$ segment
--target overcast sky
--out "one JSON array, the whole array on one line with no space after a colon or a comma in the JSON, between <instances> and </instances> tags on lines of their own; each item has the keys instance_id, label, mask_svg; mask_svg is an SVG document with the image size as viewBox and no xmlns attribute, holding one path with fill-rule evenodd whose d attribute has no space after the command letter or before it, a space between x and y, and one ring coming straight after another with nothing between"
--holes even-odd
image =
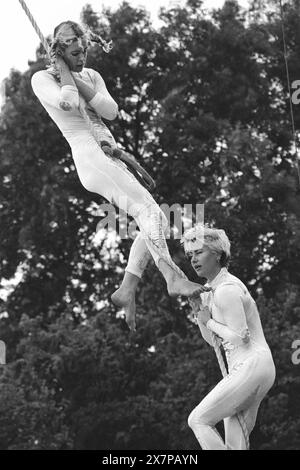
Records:
<instances>
[{"instance_id":1,"label":"overcast sky","mask_svg":"<svg viewBox=\"0 0 300 470\"><path fill-rule=\"evenodd\" d=\"M0 75L0 81L8 75L11 68L15 68L22 71L27 69L29 59L35 60L35 51L39 43L39 41L34 30L26 16L18 0L1 0L0 5L0 26L1 52ZM67 19L79 21L81 12L84 5L90 3L95 11L101 11L103 5L108 5L114 9L121 3L121 0L40 0L26 0L28 7L33 15L41 30L45 36L52 34L54 26ZM154 21L157 16L158 9L163 6L167 7L172 3L172 0L127 0L131 5L136 6L143 5L150 11ZM204 5L208 7L219 7L224 4L224 0L205 0ZM238 0L242 6L247 6L248 0ZM181 0L176 0L179 4Z\"/></svg>"}]
</instances>

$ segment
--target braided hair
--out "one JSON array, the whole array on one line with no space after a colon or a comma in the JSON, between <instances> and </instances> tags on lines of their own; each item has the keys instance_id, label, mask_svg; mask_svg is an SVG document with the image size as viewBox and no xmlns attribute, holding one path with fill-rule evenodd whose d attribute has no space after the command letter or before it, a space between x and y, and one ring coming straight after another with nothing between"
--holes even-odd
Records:
<instances>
[{"instance_id":1,"label":"braided hair","mask_svg":"<svg viewBox=\"0 0 300 470\"><path fill-rule=\"evenodd\" d=\"M101 35L96 34L89 29L89 27L81 25L75 22L71 21L64 21L55 27L52 41L50 47L50 65L47 67L52 67L53 71L53 75L60 81L60 76L58 71L56 67L56 60L58 55L62 55L69 45L77 41L86 41L88 48L92 43L96 43L100 45L104 52L109 53L112 48L112 41L107 42L103 39ZM64 26L68 26L74 31L74 36L69 39L65 38L61 31Z\"/></svg>"}]
</instances>

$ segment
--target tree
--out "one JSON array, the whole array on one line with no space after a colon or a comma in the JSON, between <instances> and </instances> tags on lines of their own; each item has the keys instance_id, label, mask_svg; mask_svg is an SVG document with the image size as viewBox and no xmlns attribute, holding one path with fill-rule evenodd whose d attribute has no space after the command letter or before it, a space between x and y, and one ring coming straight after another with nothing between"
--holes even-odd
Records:
<instances>
[{"instance_id":1,"label":"tree","mask_svg":"<svg viewBox=\"0 0 300 470\"><path fill-rule=\"evenodd\" d=\"M138 294L138 332L131 338L124 323L109 300L123 273L131 242L117 237L111 243L104 232L94 237L101 197L87 192L79 183L68 146L34 96L29 83L32 74L46 65L40 47L35 61L25 73L13 71L8 79L6 104L1 116L0 141L1 276L8 280L21 270L21 280L0 305L1 337L8 347L8 365L2 369L0 379L1 394L7 400L0 413L0 448L5 449L198 449L198 445L186 423L188 413L221 377L213 352L200 338L197 328L190 319L188 302L169 299L159 271L151 263L144 275ZM233 248L232 271L247 283L258 302L267 339L273 351L277 368L277 380L259 412L259 423L251 438L252 447L258 449L299 448L299 369L291 361L291 343L299 337L299 195L292 151L279 15L258 12L254 2L249 16L232 0L208 16L203 13L201 0L189 0L185 6L162 10L160 16L163 23L159 30L154 29L145 8L132 8L126 1L115 11L106 8L100 17L87 5L81 16L93 29L114 40L115 47L109 55L101 54L97 45L90 51L88 65L100 71L121 109L121 118L110 126L117 141L149 170L158 182L154 198L160 203L205 203L205 219L228 232ZM296 26L299 15L299 1L284 6L293 76L298 74L299 37ZM190 278L194 276L176 241L170 240L170 249ZM295 109L296 125L300 119Z\"/></svg>"}]
</instances>

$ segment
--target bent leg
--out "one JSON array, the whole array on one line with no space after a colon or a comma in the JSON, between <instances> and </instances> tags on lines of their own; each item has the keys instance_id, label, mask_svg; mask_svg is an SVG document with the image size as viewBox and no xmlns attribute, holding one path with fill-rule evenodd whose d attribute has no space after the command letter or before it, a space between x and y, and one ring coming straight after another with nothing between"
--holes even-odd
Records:
<instances>
[{"instance_id":1,"label":"bent leg","mask_svg":"<svg viewBox=\"0 0 300 470\"><path fill-rule=\"evenodd\" d=\"M151 258L151 255L148 249L144 239L140 232L134 240L131 248L127 265L125 271L130 273L140 278L141 278L144 271L148 263Z\"/></svg>"},{"instance_id":2,"label":"bent leg","mask_svg":"<svg viewBox=\"0 0 300 470\"><path fill-rule=\"evenodd\" d=\"M229 450L246 450L247 446L243 430L241 426L240 420L237 415L234 415L224 419L225 437L225 441L226 445ZM243 416L247 429L249 437L255 425L257 415L260 402L256 402L249 408L239 413Z\"/></svg>"},{"instance_id":3,"label":"bent leg","mask_svg":"<svg viewBox=\"0 0 300 470\"><path fill-rule=\"evenodd\" d=\"M189 417L188 423L203 449L217 450L226 449L226 445L215 429L215 425L223 419L236 414L250 407L256 402L260 383L260 377L255 377L255 369L256 361L248 359L242 363L226 377L218 383L216 387L212 390L192 412ZM234 422L235 427L237 422Z\"/></svg>"},{"instance_id":4,"label":"bent leg","mask_svg":"<svg viewBox=\"0 0 300 470\"><path fill-rule=\"evenodd\" d=\"M189 281L178 267L175 265L170 256L164 233L168 224L165 216L150 194L128 171L121 162L112 160L106 156L97 145L93 152L92 150L81 160L77 158L77 167L79 175L83 185L90 191L95 192L105 197L111 202L115 204L135 219L140 229L146 245L154 260L157 266L161 271L167 282L168 288L170 295L182 295L189 296L203 291L198 284ZM141 244L139 248L143 248ZM162 263L159 262L163 259Z\"/></svg>"},{"instance_id":5,"label":"bent leg","mask_svg":"<svg viewBox=\"0 0 300 470\"><path fill-rule=\"evenodd\" d=\"M261 359L257 361L253 361L252 367L255 371L256 381L259 385L256 396L245 404L245 409L239 412L243 417L249 437L254 428L260 404L273 384L275 379L275 366L268 353L264 360L264 354L257 356ZM244 434L238 415L233 415L224 419L225 435L225 441L229 448L233 450L243 450L246 448L246 444ZM254 379L251 380L254 384Z\"/></svg>"}]
</instances>

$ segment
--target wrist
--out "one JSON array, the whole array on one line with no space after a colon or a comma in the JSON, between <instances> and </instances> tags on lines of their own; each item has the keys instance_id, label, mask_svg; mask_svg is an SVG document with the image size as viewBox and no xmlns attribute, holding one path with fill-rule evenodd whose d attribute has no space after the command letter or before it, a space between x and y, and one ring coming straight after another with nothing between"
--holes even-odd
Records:
<instances>
[{"instance_id":1,"label":"wrist","mask_svg":"<svg viewBox=\"0 0 300 470\"><path fill-rule=\"evenodd\" d=\"M64 71L66 72L61 72L61 85L70 85L76 87L76 84L70 72L71 71Z\"/></svg>"}]
</instances>

